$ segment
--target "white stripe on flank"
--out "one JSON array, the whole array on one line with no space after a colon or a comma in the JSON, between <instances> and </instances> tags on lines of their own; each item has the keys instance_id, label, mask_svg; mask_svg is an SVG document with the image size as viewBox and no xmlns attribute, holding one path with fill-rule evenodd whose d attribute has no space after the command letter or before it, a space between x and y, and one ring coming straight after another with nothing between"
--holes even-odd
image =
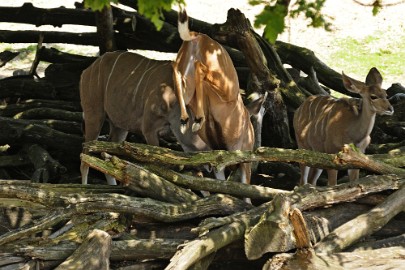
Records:
<instances>
[{"instance_id":1,"label":"white stripe on flank","mask_svg":"<svg viewBox=\"0 0 405 270\"><path fill-rule=\"evenodd\" d=\"M104 57L101 57L99 62L98 64L98 68L97 83L97 89L100 89L101 85L100 79L101 75L101 71L102 63L104 59Z\"/></svg>"},{"instance_id":2,"label":"white stripe on flank","mask_svg":"<svg viewBox=\"0 0 405 270\"><path fill-rule=\"evenodd\" d=\"M114 71L116 65L119 59L124 53L121 54L117 57L115 61L108 77L108 78L105 88L105 92L107 92L108 87L110 79L111 79L112 74Z\"/></svg>"},{"instance_id":3,"label":"white stripe on flank","mask_svg":"<svg viewBox=\"0 0 405 270\"><path fill-rule=\"evenodd\" d=\"M146 69L138 80L138 82L135 88L134 87L133 97L132 101L134 102L136 98L136 95L139 89L141 82L142 84L142 80L143 80L145 75L149 73L148 72L154 68L153 64L150 68L149 66L151 62L152 61L148 61L147 66L146 64Z\"/></svg>"},{"instance_id":4,"label":"white stripe on flank","mask_svg":"<svg viewBox=\"0 0 405 270\"><path fill-rule=\"evenodd\" d=\"M123 82L124 85L129 79L132 75L136 75L136 71L139 67L140 66L141 66L144 60L148 60L146 58L142 58L138 63L135 68L131 71L127 77Z\"/></svg>"}]
</instances>

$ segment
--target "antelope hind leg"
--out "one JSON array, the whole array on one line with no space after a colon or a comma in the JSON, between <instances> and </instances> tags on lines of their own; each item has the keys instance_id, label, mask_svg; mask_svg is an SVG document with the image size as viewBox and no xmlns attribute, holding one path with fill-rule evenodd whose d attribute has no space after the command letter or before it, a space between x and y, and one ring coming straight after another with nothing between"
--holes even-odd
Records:
<instances>
[{"instance_id":1,"label":"antelope hind leg","mask_svg":"<svg viewBox=\"0 0 405 270\"><path fill-rule=\"evenodd\" d=\"M307 184L308 180L308 172L309 174L310 167L303 165L305 164L301 164L299 165L300 167L300 178L299 185L302 185L300 186Z\"/></svg>"},{"instance_id":2,"label":"antelope hind leg","mask_svg":"<svg viewBox=\"0 0 405 270\"><path fill-rule=\"evenodd\" d=\"M310 168L308 177L308 181L314 186L316 186L317 182L317 181L319 178L323 170L323 169L314 168Z\"/></svg>"},{"instance_id":3,"label":"antelope hind leg","mask_svg":"<svg viewBox=\"0 0 405 270\"><path fill-rule=\"evenodd\" d=\"M195 71L196 93L196 105L197 103L196 113L193 125L192 126L192 132L196 132L201 129L205 121L204 108L204 100L203 85L203 81L206 76L207 71L207 67L201 62L196 60L195 65Z\"/></svg>"},{"instance_id":4,"label":"antelope hind leg","mask_svg":"<svg viewBox=\"0 0 405 270\"><path fill-rule=\"evenodd\" d=\"M182 74L178 69L177 63L173 63L173 73L175 88L175 92L178 102L180 106L180 123L181 121L180 129L181 133L185 133L187 128L187 124L189 120L189 117L186 110L186 105L185 103L183 94L185 90L182 81Z\"/></svg>"},{"instance_id":5,"label":"antelope hind leg","mask_svg":"<svg viewBox=\"0 0 405 270\"><path fill-rule=\"evenodd\" d=\"M83 127L82 127L84 135L84 141L87 142L97 139L101 130L103 124L105 119L104 111L102 110L98 110L92 113L83 113ZM89 167L86 163L82 162L81 161L80 168L82 180L82 184L86 184L88 183L88 179ZM88 151L84 150L83 153L88 155ZM99 107L102 108L102 106Z\"/></svg>"}]
</instances>

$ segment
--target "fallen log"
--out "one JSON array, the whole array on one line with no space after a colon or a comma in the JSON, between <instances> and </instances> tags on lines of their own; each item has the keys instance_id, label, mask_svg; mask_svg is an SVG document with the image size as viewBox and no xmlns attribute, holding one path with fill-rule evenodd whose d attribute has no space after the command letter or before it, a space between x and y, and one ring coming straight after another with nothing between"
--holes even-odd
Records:
<instances>
[{"instance_id":1,"label":"fallen log","mask_svg":"<svg viewBox=\"0 0 405 270\"><path fill-rule=\"evenodd\" d=\"M78 122L82 122L82 113L80 112L72 112L60 109L50 108L33 108L24 111L17 114L12 118L17 119L50 119L61 120Z\"/></svg>"},{"instance_id":2,"label":"fallen log","mask_svg":"<svg viewBox=\"0 0 405 270\"><path fill-rule=\"evenodd\" d=\"M159 221L162 222L173 222L211 215L226 215L240 211L249 207L244 201L223 195L215 195L192 202L176 204L166 203L146 198L139 198L116 194L85 194L76 192L68 193L72 191L67 188L68 192L63 192L56 190L49 189L52 185L48 186L44 184L38 187L47 187L48 189L39 188L32 184L28 187L21 185L12 185L6 181L1 183L0 188L0 198L17 198L34 203L39 203L45 205L51 209L55 209L38 220L34 225L30 224L16 230L4 234L0 236L0 246L41 231L58 223L79 215L102 212L113 212L124 213ZM76 189L80 185L71 185ZM83 191L87 191L82 185Z\"/></svg>"},{"instance_id":3,"label":"fallen log","mask_svg":"<svg viewBox=\"0 0 405 270\"><path fill-rule=\"evenodd\" d=\"M0 105L0 116L7 117L12 117L17 114L30 109L39 108L48 108L59 109L74 112L78 112L82 111L81 106L79 102L75 102L62 100L40 99L29 99L27 100L23 100L18 102L14 104Z\"/></svg>"},{"instance_id":4,"label":"fallen log","mask_svg":"<svg viewBox=\"0 0 405 270\"><path fill-rule=\"evenodd\" d=\"M378 230L396 215L405 210L405 186L404 186L391 195L382 203L377 206L368 213L361 215L339 227L313 247L317 253L329 253L338 252L343 250L364 236L369 235Z\"/></svg>"},{"instance_id":5,"label":"fallen log","mask_svg":"<svg viewBox=\"0 0 405 270\"><path fill-rule=\"evenodd\" d=\"M405 251L403 247L393 247L391 248L383 248L374 250L351 252L342 252L328 255L324 254L317 254L310 250L306 250L300 251L294 254L278 254L271 259L263 266L263 270L289 270L302 269L303 267L311 269L328 269L347 270L370 269L378 268L379 269L401 269L403 266L403 259L405 255Z\"/></svg>"},{"instance_id":6,"label":"fallen log","mask_svg":"<svg viewBox=\"0 0 405 270\"><path fill-rule=\"evenodd\" d=\"M4 51L0 53L0 67L3 67L5 65L10 61L16 57L16 56L20 54L19 52Z\"/></svg>"},{"instance_id":7,"label":"fallen log","mask_svg":"<svg viewBox=\"0 0 405 270\"><path fill-rule=\"evenodd\" d=\"M32 143L36 143L40 145L49 147L55 150L64 151L70 155L80 156L79 155L82 149L83 138L80 136L64 133L53 129L43 125L34 124L28 120L6 118L4 117L0 117L0 126L2 127L0 131L0 144L19 145Z\"/></svg>"},{"instance_id":8,"label":"fallen log","mask_svg":"<svg viewBox=\"0 0 405 270\"><path fill-rule=\"evenodd\" d=\"M79 93L78 82L58 84L54 84L47 80L42 78L35 80L31 77L23 76L19 76L15 77L11 77L1 80L0 81L0 98L7 98L14 97L12 98L33 99L52 99L65 100L69 101L76 100L76 101L80 100Z\"/></svg>"},{"instance_id":9,"label":"fallen log","mask_svg":"<svg viewBox=\"0 0 405 270\"><path fill-rule=\"evenodd\" d=\"M97 141L93 141L84 144L84 148L91 153L96 153L107 152L116 155L126 156L142 162L166 164L180 166L195 166L197 167L205 165L218 169L244 162L297 162L312 167L327 169L330 168L340 169L359 168L382 174L388 174L392 173L400 175L405 173L404 169L394 167L390 165L374 160L370 157L355 151L350 147L345 147L342 152L335 154L328 154L310 151L301 149L297 150L277 148L260 147L254 151L224 151L220 150L196 153L187 153L175 151L166 148L125 142L121 143L114 143Z\"/></svg>"},{"instance_id":10,"label":"fallen log","mask_svg":"<svg viewBox=\"0 0 405 270\"><path fill-rule=\"evenodd\" d=\"M301 47L291 44L286 43L278 40L275 44L276 49L281 58L284 63L292 65L293 67L306 73L307 74L311 74L311 68L313 68L317 75L318 80L324 85L339 92L349 96L353 96L353 94L346 90L343 85L342 80L341 74L340 74L329 67L319 59L316 56L314 52L306 48Z\"/></svg>"},{"instance_id":11,"label":"fallen log","mask_svg":"<svg viewBox=\"0 0 405 270\"><path fill-rule=\"evenodd\" d=\"M47 183L60 178L61 174L66 173L67 168L62 165L49 154L45 149L38 145L35 144L31 145L26 145L24 148L27 153L28 157L33 165L35 170L30 179L34 182L38 182Z\"/></svg>"},{"instance_id":12,"label":"fallen log","mask_svg":"<svg viewBox=\"0 0 405 270\"><path fill-rule=\"evenodd\" d=\"M189 202L197 200L199 197L192 192L177 186L174 184L157 175L146 170L140 166L127 162L116 157L107 158L107 162L97 158L82 154L81 156L81 160L92 168L96 169L106 174L113 176L125 186L134 191L139 195L167 202Z\"/></svg>"},{"instance_id":13,"label":"fallen log","mask_svg":"<svg viewBox=\"0 0 405 270\"><path fill-rule=\"evenodd\" d=\"M186 269L195 263L195 262L233 242L243 238L246 230L256 224L266 210L269 212L273 211L273 201L263 204L248 211L243 213L238 213L232 216L221 218L208 220L195 230L205 234L203 236L187 243L178 250L166 269ZM290 208L297 208L302 211L306 210L338 203L343 201L356 199L370 193L388 189L396 189L404 183L404 179L391 176L381 176L377 177L370 177L366 179L361 179L352 184L342 184L337 186L324 188L304 186L296 189L293 194L288 197L294 200ZM279 242L281 240L277 239L281 234L277 231L273 232L277 237L269 238ZM314 194L311 195L311 189Z\"/></svg>"},{"instance_id":14,"label":"fallen log","mask_svg":"<svg viewBox=\"0 0 405 270\"><path fill-rule=\"evenodd\" d=\"M0 98L4 98L15 97L27 99L56 99L57 93L53 85L48 82L44 80L35 80L30 77L11 77L6 79L0 80Z\"/></svg>"},{"instance_id":15,"label":"fallen log","mask_svg":"<svg viewBox=\"0 0 405 270\"><path fill-rule=\"evenodd\" d=\"M55 270L67 270L71 269L84 270L97 270L95 269L105 270L109 269L109 259L111 251L111 236L107 233L103 231L99 230L93 230L79 248L74 251L72 255L67 258L62 264L55 268Z\"/></svg>"},{"instance_id":16,"label":"fallen log","mask_svg":"<svg viewBox=\"0 0 405 270\"><path fill-rule=\"evenodd\" d=\"M0 168L3 167L12 167L25 166L31 164L31 162L25 153L21 152L20 153L13 155L1 155L0 158Z\"/></svg>"},{"instance_id":17,"label":"fallen log","mask_svg":"<svg viewBox=\"0 0 405 270\"><path fill-rule=\"evenodd\" d=\"M190 175L180 173L151 164L146 166L147 169L178 185L195 190L213 192L232 195L242 198L246 198L266 200L270 200L277 194L290 194L290 192L288 191L253 185L246 184L232 181L218 181L217 179L197 177Z\"/></svg>"},{"instance_id":18,"label":"fallen log","mask_svg":"<svg viewBox=\"0 0 405 270\"><path fill-rule=\"evenodd\" d=\"M83 131L82 124L81 122L71 121L57 120L51 119L33 120L29 119L30 123L34 125L40 125L45 126L53 130L54 130L68 134L76 135L82 137L83 135ZM107 134L107 130L108 129L104 128L102 130L102 134Z\"/></svg>"}]
</instances>

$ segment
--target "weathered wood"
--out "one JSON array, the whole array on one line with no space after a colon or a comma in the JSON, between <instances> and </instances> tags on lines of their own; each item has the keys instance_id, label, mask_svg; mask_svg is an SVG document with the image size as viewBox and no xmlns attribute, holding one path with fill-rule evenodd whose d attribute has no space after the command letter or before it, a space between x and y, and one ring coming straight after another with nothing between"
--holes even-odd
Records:
<instances>
[{"instance_id":1,"label":"weathered wood","mask_svg":"<svg viewBox=\"0 0 405 270\"><path fill-rule=\"evenodd\" d=\"M189 188L193 190L202 190L212 192L228 194L234 196L245 198L268 200L272 199L275 195L280 194L287 194L291 193L288 191L253 185L250 185L238 182L230 181L218 181L217 179L196 177L191 175L183 174L167 169L154 165L147 165L146 168L161 176L170 181L178 185L183 186Z\"/></svg>"},{"instance_id":2,"label":"weathered wood","mask_svg":"<svg viewBox=\"0 0 405 270\"><path fill-rule=\"evenodd\" d=\"M83 242L79 248L74 251L72 255L67 258L64 262L54 269L59 270L106 270L110 269L109 264L109 259L111 251L111 236L107 233L103 231L99 230L93 230L88 236L88 238Z\"/></svg>"},{"instance_id":3,"label":"weathered wood","mask_svg":"<svg viewBox=\"0 0 405 270\"><path fill-rule=\"evenodd\" d=\"M40 125L48 127L54 130L62 132L68 134L76 135L82 137L83 135L83 131L82 124L81 122L71 121L58 120L50 119L43 119L41 120L29 120L31 124ZM102 128L102 134L107 134L106 128Z\"/></svg>"},{"instance_id":4,"label":"weathered wood","mask_svg":"<svg viewBox=\"0 0 405 270\"><path fill-rule=\"evenodd\" d=\"M395 83L391 85L387 90L387 94L391 97L395 95L396 94L404 94L405 92L405 87L403 86L399 83Z\"/></svg>"},{"instance_id":5,"label":"weathered wood","mask_svg":"<svg viewBox=\"0 0 405 270\"><path fill-rule=\"evenodd\" d=\"M92 168L97 169L103 173L111 175L130 189L140 195L167 202L188 202L197 200L199 197L192 192L179 187L153 173L150 172L138 165L127 162L116 157L107 157L106 161L84 154L81 155L81 160Z\"/></svg>"},{"instance_id":6,"label":"weathered wood","mask_svg":"<svg viewBox=\"0 0 405 270\"><path fill-rule=\"evenodd\" d=\"M30 109L37 108L48 108L59 109L74 112L81 112L81 107L79 102L75 102L62 100L36 99L29 99L27 100L23 100L19 102L14 104L0 105L0 116L11 117L19 113Z\"/></svg>"},{"instance_id":7,"label":"weathered wood","mask_svg":"<svg viewBox=\"0 0 405 270\"><path fill-rule=\"evenodd\" d=\"M0 80L0 98L7 98L11 97L27 99L55 99L71 101L72 100L79 100L79 91L77 82L68 84L67 83L56 85L45 79L39 79L35 80L28 76L19 76L17 77L11 77L6 79Z\"/></svg>"},{"instance_id":8,"label":"weathered wood","mask_svg":"<svg viewBox=\"0 0 405 270\"><path fill-rule=\"evenodd\" d=\"M20 153L13 155L4 155L6 156L1 155L0 158L0 167L12 167L25 166L31 164L30 160L29 159L25 153L20 152Z\"/></svg>"},{"instance_id":9,"label":"weathered wood","mask_svg":"<svg viewBox=\"0 0 405 270\"><path fill-rule=\"evenodd\" d=\"M62 165L56 160L43 148L36 144L31 145L26 145L25 149L29 158L34 166L35 170L30 179L35 182L41 182L45 183L50 182L59 178L62 174L67 172L67 168Z\"/></svg>"},{"instance_id":10,"label":"weathered wood","mask_svg":"<svg viewBox=\"0 0 405 270\"><path fill-rule=\"evenodd\" d=\"M68 53L64 52L52 47L51 48L43 47L39 50L40 59L43 61L51 63L78 63L83 64L87 62L89 66L97 57L93 56L86 56Z\"/></svg>"},{"instance_id":11,"label":"weathered wood","mask_svg":"<svg viewBox=\"0 0 405 270\"><path fill-rule=\"evenodd\" d=\"M7 62L11 61L13 59L18 55L19 55L19 52L4 51L0 53L0 67L2 67L7 64Z\"/></svg>"},{"instance_id":12,"label":"weathered wood","mask_svg":"<svg viewBox=\"0 0 405 270\"><path fill-rule=\"evenodd\" d=\"M299 209L295 208L290 211L289 216L293 230L297 248L301 249L304 248L311 248L312 246L309 232L308 227L302 213Z\"/></svg>"},{"instance_id":13,"label":"weathered wood","mask_svg":"<svg viewBox=\"0 0 405 270\"><path fill-rule=\"evenodd\" d=\"M365 155L355 151L349 147L345 147L342 152L335 154L327 154L300 149L298 150L275 148L261 147L254 151L232 151L228 152L219 150L215 151L196 153L187 153L175 151L165 148L140 144L136 144L125 142L121 143L123 144L95 141L84 143L84 147L91 153L95 153L106 152L118 155L126 155L132 158L143 162L169 164L179 166L179 165L198 166L208 165L218 169L243 162L270 162L274 161L285 162L295 162L302 163L308 166L327 169L328 168L344 169L355 168L360 168L383 174L404 174L405 170L401 168L397 168L372 159Z\"/></svg>"},{"instance_id":14,"label":"weathered wood","mask_svg":"<svg viewBox=\"0 0 405 270\"><path fill-rule=\"evenodd\" d=\"M170 263L166 269L186 269L196 261L235 241L244 237L245 230L257 223L263 213L267 210L272 212L272 202L268 202L243 213L238 213L232 216L207 221L196 229L201 233L206 233L201 237L189 242L182 247L172 258ZM338 186L322 188L320 187L310 187L306 186L295 189L294 194L289 196L294 200L291 207L300 209L302 211L333 204L345 201L349 198L354 199L364 196L372 192L376 192L387 189L395 189L402 185L405 180L390 176L381 176L377 178L360 179L354 185L346 184L342 184ZM317 195L314 196L308 195L312 189Z\"/></svg>"},{"instance_id":15,"label":"weathered wood","mask_svg":"<svg viewBox=\"0 0 405 270\"><path fill-rule=\"evenodd\" d=\"M82 146L83 138L80 136L64 133L45 126L31 123L29 120L15 119L0 117L0 126L2 127L0 130L0 144L6 144L13 145L17 144L21 145L27 143L36 143L40 145L44 145L53 148L51 149L66 151L70 155L75 155L79 156Z\"/></svg>"},{"instance_id":16,"label":"weathered wood","mask_svg":"<svg viewBox=\"0 0 405 270\"><path fill-rule=\"evenodd\" d=\"M259 221L253 227L248 229L245 234L245 251L248 259L253 260L260 258L264 253L275 250L280 251L284 251L288 250L290 242L295 242L294 235L294 230L290 223L289 216L291 201L284 196L280 195L274 198L272 202L272 207L269 207L267 211L262 215Z\"/></svg>"},{"instance_id":17,"label":"weathered wood","mask_svg":"<svg viewBox=\"0 0 405 270\"><path fill-rule=\"evenodd\" d=\"M6 79L0 80L0 98L17 97L21 97L25 99L35 98L44 99L55 99L57 95L54 87L48 82L44 80L34 80L30 77L17 77L15 78L11 77Z\"/></svg>"},{"instance_id":18,"label":"weathered wood","mask_svg":"<svg viewBox=\"0 0 405 270\"><path fill-rule=\"evenodd\" d=\"M393 150L388 151L386 154L377 154L371 155L369 156L373 158L372 159L378 160L387 164L389 164L395 167L405 167L405 157L404 159L405 153L405 147L401 147Z\"/></svg>"},{"instance_id":19,"label":"weathered wood","mask_svg":"<svg viewBox=\"0 0 405 270\"><path fill-rule=\"evenodd\" d=\"M241 211L249 207L245 202L228 196L220 195L215 195L192 202L177 204L173 204L157 201L147 198L139 198L116 194L83 194L79 197L78 192L69 193L70 189L66 185L68 192L63 192L49 189L50 185L43 184L40 186L30 185L28 188L22 185L8 185L7 182L1 182L0 189L0 197L5 198L18 198L36 203L40 203L56 210L54 210L39 220L33 225L28 225L0 236L0 245L25 237L49 227L61 221L69 219L80 214L84 214L102 212L112 212L125 213L145 217L163 222L173 222L210 215L225 215ZM79 185L72 185L73 188ZM47 186L46 190L42 189Z\"/></svg>"},{"instance_id":20,"label":"weathered wood","mask_svg":"<svg viewBox=\"0 0 405 270\"><path fill-rule=\"evenodd\" d=\"M316 254L311 250L305 251L300 251L294 254L278 254L271 259L263 266L263 270L286 270L305 269L329 269L344 270L373 269L401 269L403 266L403 259L405 255L405 251L403 247L394 247L390 248L383 248L374 250L353 252L344 252L332 254Z\"/></svg>"},{"instance_id":21,"label":"weathered wood","mask_svg":"<svg viewBox=\"0 0 405 270\"><path fill-rule=\"evenodd\" d=\"M10 22L21 23L23 22L39 26L47 24L53 25L55 27L60 27L64 24L79 24L83 25L94 26L95 22L94 16L94 12L87 10L83 9L79 10L72 9L68 9L64 7L58 8L46 9L34 7L32 3L25 3L20 7L2 7L0 10L0 17L2 22Z\"/></svg>"},{"instance_id":22,"label":"weathered wood","mask_svg":"<svg viewBox=\"0 0 405 270\"><path fill-rule=\"evenodd\" d=\"M368 213L359 216L336 229L315 246L315 251L318 253L324 252L325 253L338 252L343 250L366 235L369 235L376 231L386 224L396 215L400 212L405 210L405 186L404 186L391 195L382 203L377 206Z\"/></svg>"},{"instance_id":23,"label":"weathered wood","mask_svg":"<svg viewBox=\"0 0 405 270\"><path fill-rule=\"evenodd\" d=\"M17 114L12 118L17 119L51 119L62 120L80 122L82 121L82 113L78 112L72 112L60 109L48 108L32 108Z\"/></svg>"},{"instance_id":24,"label":"weathered wood","mask_svg":"<svg viewBox=\"0 0 405 270\"><path fill-rule=\"evenodd\" d=\"M315 70L319 82L330 88L342 93L346 95L352 96L353 94L346 90L343 85L341 75L329 67L325 64L318 58L316 56L314 52L308 49L280 41L277 41L275 44L276 49L280 56L283 62L291 65L295 68L301 70L307 74L311 74L311 67Z\"/></svg>"}]
</instances>

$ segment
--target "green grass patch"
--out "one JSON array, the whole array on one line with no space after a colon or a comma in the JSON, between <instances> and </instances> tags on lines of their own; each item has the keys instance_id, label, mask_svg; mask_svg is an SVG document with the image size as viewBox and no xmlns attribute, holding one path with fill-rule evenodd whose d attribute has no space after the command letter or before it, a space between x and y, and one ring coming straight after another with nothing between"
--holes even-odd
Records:
<instances>
[{"instance_id":1,"label":"green grass patch","mask_svg":"<svg viewBox=\"0 0 405 270\"><path fill-rule=\"evenodd\" d=\"M342 69L349 75L366 75L371 67L376 67L382 74L385 79L396 80L403 83L405 82L405 35L392 37L389 40L385 34L376 32L375 34L366 37L362 39L355 39L350 37L342 39L336 39L334 43L331 47L331 53L327 62L331 66L335 68L339 73Z\"/></svg>"}]
</instances>

